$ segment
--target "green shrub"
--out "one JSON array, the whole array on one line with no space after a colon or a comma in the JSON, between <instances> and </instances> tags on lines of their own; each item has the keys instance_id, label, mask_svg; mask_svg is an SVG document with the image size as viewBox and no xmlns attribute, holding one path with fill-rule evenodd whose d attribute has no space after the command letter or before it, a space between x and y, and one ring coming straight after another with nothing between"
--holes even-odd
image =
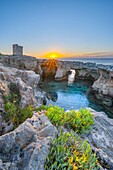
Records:
<instances>
[{"instance_id":1,"label":"green shrub","mask_svg":"<svg viewBox=\"0 0 113 170\"><path fill-rule=\"evenodd\" d=\"M9 122L7 121L12 120L14 127L15 128L17 127L22 123L28 118L32 117L33 113L33 107L31 105L27 106L22 109L18 104L18 106L13 103L9 102L5 103L4 106L5 114L3 115L6 122Z\"/></svg>"},{"instance_id":2,"label":"green shrub","mask_svg":"<svg viewBox=\"0 0 113 170\"><path fill-rule=\"evenodd\" d=\"M48 108L48 106L44 105L42 105L35 109L35 111L36 111L39 112L37 111L47 110Z\"/></svg>"},{"instance_id":3,"label":"green shrub","mask_svg":"<svg viewBox=\"0 0 113 170\"><path fill-rule=\"evenodd\" d=\"M4 96L4 108L5 112L4 112L3 116L6 122L9 122L7 121L12 120L14 127L15 128L17 127L22 123L28 118L32 117L33 113L33 107L30 105L23 108L21 108L19 104L20 104L20 100L21 98L18 87L17 88L16 84L12 83L11 82L9 86L10 92L10 94L6 96Z\"/></svg>"},{"instance_id":4,"label":"green shrub","mask_svg":"<svg viewBox=\"0 0 113 170\"><path fill-rule=\"evenodd\" d=\"M89 144L85 140L82 144L82 141L77 137L79 136L75 136L70 133L61 133L58 138L54 139L52 142L52 148L51 146L50 152L46 159L45 166L45 170L97 170L99 169L97 165L97 160L95 154L93 154Z\"/></svg>"},{"instance_id":5,"label":"green shrub","mask_svg":"<svg viewBox=\"0 0 113 170\"><path fill-rule=\"evenodd\" d=\"M55 126L62 125L63 125L63 120L64 122L63 117L64 119L64 113L65 113L63 108L61 108L57 106L49 106L47 109L46 115Z\"/></svg>"},{"instance_id":6,"label":"green shrub","mask_svg":"<svg viewBox=\"0 0 113 170\"><path fill-rule=\"evenodd\" d=\"M91 125L95 123L94 122L93 116L90 112L89 110L85 109L81 109L78 111L74 111L74 110L67 112L65 112L64 117L65 115L64 120L64 126L68 123L71 129L72 129L78 133L83 133L87 130L90 130L91 128L90 124Z\"/></svg>"},{"instance_id":7,"label":"green shrub","mask_svg":"<svg viewBox=\"0 0 113 170\"><path fill-rule=\"evenodd\" d=\"M5 112L3 116L4 116L5 121L7 122L11 119L12 120L14 116L16 116L17 111L17 107L12 103L10 102L8 102L4 104L4 108Z\"/></svg>"},{"instance_id":8,"label":"green shrub","mask_svg":"<svg viewBox=\"0 0 113 170\"><path fill-rule=\"evenodd\" d=\"M16 84L12 83L11 82L9 86L10 92L10 94L6 96L4 96L4 103L6 103L10 102L16 104L14 105L19 105L21 97L19 91L18 86L17 88Z\"/></svg>"},{"instance_id":9,"label":"green shrub","mask_svg":"<svg viewBox=\"0 0 113 170\"><path fill-rule=\"evenodd\" d=\"M49 106L45 109L47 110L46 115L55 126L61 125L67 127L71 128L72 129L78 133L83 133L87 130L90 130L91 129L91 125L94 124L93 116L92 115L89 110L85 109L81 109L78 111L72 110L68 112L65 112L64 109L57 106Z\"/></svg>"}]
</instances>

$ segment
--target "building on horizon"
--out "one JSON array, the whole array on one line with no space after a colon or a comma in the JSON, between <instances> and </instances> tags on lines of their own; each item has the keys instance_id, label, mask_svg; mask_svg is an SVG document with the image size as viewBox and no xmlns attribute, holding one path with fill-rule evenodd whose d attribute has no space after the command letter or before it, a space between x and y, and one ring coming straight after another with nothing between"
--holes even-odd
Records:
<instances>
[{"instance_id":1,"label":"building on horizon","mask_svg":"<svg viewBox=\"0 0 113 170\"><path fill-rule=\"evenodd\" d=\"M13 55L23 55L23 46L21 46L17 44L13 44Z\"/></svg>"}]
</instances>

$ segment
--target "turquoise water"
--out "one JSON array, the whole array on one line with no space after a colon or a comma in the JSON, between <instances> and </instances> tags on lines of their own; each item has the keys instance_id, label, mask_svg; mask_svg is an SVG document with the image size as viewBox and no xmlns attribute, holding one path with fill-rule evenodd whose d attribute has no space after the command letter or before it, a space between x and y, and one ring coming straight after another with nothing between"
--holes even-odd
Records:
<instances>
[{"instance_id":1,"label":"turquoise water","mask_svg":"<svg viewBox=\"0 0 113 170\"><path fill-rule=\"evenodd\" d=\"M78 109L86 107L89 107L90 105L90 101L88 99L87 94L89 90L89 88L87 84L82 82L78 82L71 84L73 85L68 85L67 81L60 82L56 82L52 81L52 82L47 83L43 83L46 85L43 85L43 90L44 90L48 93L52 92L51 93L51 94L54 93L52 94L56 93L57 97L57 100L55 101L50 100L52 99L47 99L47 105L51 104L53 105L57 105L64 108L65 110L72 109Z\"/></svg>"},{"instance_id":2,"label":"turquoise water","mask_svg":"<svg viewBox=\"0 0 113 170\"><path fill-rule=\"evenodd\" d=\"M78 80L80 81L75 81L72 85L68 85L67 81L59 82L52 81L50 82L44 82L44 83L41 88L45 91L46 91L47 95L47 105L52 104L52 105L56 105L62 107L66 110L77 109L88 107L90 107L96 110L97 111L105 111L103 107L93 101L88 97L90 92L91 83L89 82L82 81ZM113 116L109 113L107 113L109 117L111 117Z\"/></svg>"}]
</instances>

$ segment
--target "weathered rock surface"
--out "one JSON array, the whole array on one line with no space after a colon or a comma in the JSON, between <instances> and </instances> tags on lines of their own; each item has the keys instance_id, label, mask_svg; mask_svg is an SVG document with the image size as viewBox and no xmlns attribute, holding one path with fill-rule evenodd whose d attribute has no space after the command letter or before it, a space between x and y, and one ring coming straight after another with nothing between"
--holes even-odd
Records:
<instances>
[{"instance_id":1,"label":"weathered rock surface","mask_svg":"<svg viewBox=\"0 0 113 170\"><path fill-rule=\"evenodd\" d=\"M40 62L43 62L43 60L39 59L38 61L35 57L27 56L0 56L0 63L2 63L6 66L15 67L13 68L22 69L30 70L34 71L40 75L42 75L42 70L40 66Z\"/></svg>"},{"instance_id":2,"label":"weathered rock surface","mask_svg":"<svg viewBox=\"0 0 113 170\"><path fill-rule=\"evenodd\" d=\"M94 95L98 101L101 101L101 104L107 108L109 111L113 113L112 111L113 109L113 66L95 65L97 64L91 63L76 62L70 61L59 61L59 62L55 77L56 80L60 80L68 79L68 72L72 69L74 69L76 71L76 75L75 80L76 78L81 79L87 79L91 81L92 83L92 92L94 92ZM110 109L106 107L112 107Z\"/></svg>"},{"instance_id":3,"label":"weathered rock surface","mask_svg":"<svg viewBox=\"0 0 113 170\"><path fill-rule=\"evenodd\" d=\"M104 70L100 70L100 77L94 82L92 87L93 89L96 93L97 97L100 97L102 100L103 104L107 105L108 106L113 106L113 71L108 71L108 72Z\"/></svg>"},{"instance_id":4,"label":"weathered rock surface","mask_svg":"<svg viewBox=\"0 0 113 170\"><path fill-rule=\"evenodd\" d=\"M15 84L16 85L20 95L20 106L23 107L27 106L28 105L32 105L35 107L39 106L41 104L46 103L45 98L45 93L38 89L38 85L40 80L40 75L35 73L34 71L24 70L20 70L15 68L3 66L4 65L0 64L0 109L3 109L4 101L3 96L6 95L10 94L11 92L9 87L13 85L11 84ZM0 112L0 134L6 133L7 132L11 130L12 130L12 124L9 122L6 123L3 119L3 118ZM12 87L12 91L14 90Z\"/></svg>"},{"instance_id":5,"label":"weathered rock surface","mask_svg":"<svg viewBox=\"0 0 113 170\"><path fill-rule=\"evenodd\" d=\"M109 106L113 106L113 66L98 65L94 63L87 63L71 61L61 61L55 62L57 61L52 61L52 64L54 64L54 67L49 68L51 64L49 65L47 61L42 59L37 59L33 57L27 56L0 56L0 62L7 66L19 68L17 69L32 70L34 71L40 75L44 77L43 78L47 76L47 78L55 78L55 80L63 80L68 78L68 73L70 69L75 69L76 73L76 77L80 79L90 79L92 82L93 83L92 90L98 94L95 95L98 100L100 100L104 97L105 98L105 102L103 102L103 104ZM26 73L23 73L24 78L25 80ZM30 73L27 75L29 75L28 78L30 75ZM2 77L5 75L1 75Z\"/></svg>"},{"instance_id":6,"label":"weathered rock surface","mask_svg":"<svg viewBox=\"0 0 113 170\"><path fill-rule=\"evenodd\" d=\"M29 119L28 119L16 129L12 132L6 134L0 137L0 170L44 170L44 163L49 152L50 146L50 140L54 138L58 134L57 130L51 123L43 113L40 116L38 113L34 113L33 117Z\"/></svg>"},{"instance_id":7,"label":"weathered rock surface","mask_svg":"<svg viewBox=\"0 0 113 170\"><path fill-rule=\"evenodd\" d=\"M59 81L67 79L67 75L68 71L72 68L71 67L70 65L65 63L65 65L62 61L58 63L58 67L56 71L55 80L61 80Z\"/></svg>"},{"instance_id":8,"label":"weathered rock surface","mask_svg":"<svg viewBox=\"0 0 113 170\"><path fill-rule=\"evenodd\" d=\"M2 65L0 67L0 77L2 77L0 81L0 93L5 94L9 92L8 85L11 83L13 83L17 85L19 89L19 91L21 95L21 101L22 99L21 103L23 107L26 105L32 104L34 105L38 105L38 100L36 100L40 97L35 96L36 94L38 84L40 80L40 75L37 74L33 71L24 70L20 70L15 68L6 67ZM44 94L43 97L44 99ZM40 104L42 104L41 102Z\"/></svg>"},{"instance_id":9,"label":"weathered rock surface","mask_svg":"<svg viewBox=\"0 0 113 170\"><path fill-rule=\"evenodd\" d=\"M3 114L4 114L4 110L2 109L0 109L0 136L12 130L13 130L14 126L11 120L10 119L7 123L4 119Z\"/></svg>"},{"instance_id":10,"label":"weathered rock surface","mask_svg":"<svg viewBox=\"0 0 113 170\"><path fill-rule=\"evenodd\" d=\"M106 114L103 112L96 112L95 110L91 109L89 109L94 116L95 124L95 126L94 124L92 130L89 134L85 135L85 139L87 139L92 147L92 149L96 152L97 156L100 161L100 162L104 169L105 168L111 170L113 169L113 119L108 118Z\"/></svg>"},{"instance_id":11,"label":"weathered rock surface","mask_svg":"<svg viewBox=\"0 0 113 170\"><path fill-rule=\"evenodd\" d=\"M76 77L83 79L89 79L89 78L93 80L96 80L99 76L98 70L98 66L96 64L92 63L75 62L72 61L59 61L58 67L56 73L55 77L57 81L57 78L61 80L66 76L67 77L66 75L68 75L67 73L71 70L69 69L74 69L76 72Z\"/></svg>"}]
</instances>

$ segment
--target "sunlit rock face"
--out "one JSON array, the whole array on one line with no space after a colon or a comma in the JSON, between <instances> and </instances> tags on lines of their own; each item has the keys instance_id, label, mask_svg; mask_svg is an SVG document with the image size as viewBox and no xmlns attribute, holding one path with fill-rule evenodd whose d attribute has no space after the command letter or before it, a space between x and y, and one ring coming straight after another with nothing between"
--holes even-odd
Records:
<instances>
[{"instance_id":1,"label":"sunlit rock face","mask_svg":"<svg viewBox=\"0 0 113 170\"><path fill-rule=\"evenodd\" d=\"M0 63L2 63L6 66L15 67L13 68L22 69L31 70L36 72L37 74L42 75L42 70L40 64L42 61L43 63L43 59L41 60L42 59L37 60L35 57L27 56L0 56Z\"/></svg>"},{"instance_id":2,"label":"sunlit rock face","mask_svg":"<svg viewBox=\"0 0 113 170\"><path fill-rule=\"evenodd\" d=\"M72 69L71 68L70 73L68 77L68 84L72 84L73 83L75 79L76 71Z\"/></svg>"},{"instance_id":3,"label":"sunlit rock face","mask_svg":"<svg viewBox=\"0 0 113 170\"><path fill-rule=\"evenodd\" d=\"M58 63L58 67L56 71L55 78L55 80L59 81L66 80L67 80L67 78L68 72L71 68L69 64L63 64L65 63L61 61L59 62Z\"/></svg>"},{"instance_id":4,"label":"sunlit rock face","mask_svg":"<svg viewBox=\"0 0 113 170\"><path fill-rule=\"evenodd\" d=\"M58 80L63 80L64 78L68 80L68 71L69 73L70 69L74 69L76 72L76 77L81 79L85 79L96 80L99 76L98 67L95 65L97 64L89 63L76 62L70 61L59 61L58 66L55 77L55 80L60 79Z\"/></svg>"},{"instance_id":5,"label":"sunlit rock face","mask_svg":"<svg viewBox=\"0 0 113 170\"><path fill-rule=\"evenodd\" d=\"M42 79L44 79L49 80L47 79L51 80L55 78L56 71L58 66L58 64L57 60L53 59L48 59L50 60L46 60L40 63L42 71Z\"/></svg>"}]
</instances>

